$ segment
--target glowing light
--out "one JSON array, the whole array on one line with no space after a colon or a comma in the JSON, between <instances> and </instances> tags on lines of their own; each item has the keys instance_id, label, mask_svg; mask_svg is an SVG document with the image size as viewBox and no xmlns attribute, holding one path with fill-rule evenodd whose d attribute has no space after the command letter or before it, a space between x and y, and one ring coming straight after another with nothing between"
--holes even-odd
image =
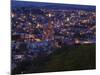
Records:
<instances>
[{"instance_id":1,"label":"glowing light","mask_svg":"<svg viewBox=\"0 0 100 75\"><path fill-rule=\"evenodd\" d=\"M13 19L15 16L15 14L12 13L11 16Z\"/></svg>"},{"instance_id":2,"label":"glowing light","mask_svg":"<svg viewBox=\"0 0 100 75\"><path fill-rule=\"evenodd\" d=\"M67 21L69 21L70 20L68 16Z\"/></svg>"},{"instance_id":3,"label":"glowing light","mask_svg":"<svg viewBox=\"0 0 100 75\"><path fill-rule=\"evenodd\" d=\"M34 39L38 42L42 41L39 39L38 39Z\"/></svg>"},{"instance_id":4,"label":"glowing light","mask_svg":"<svg viewBox=\"0 0 100 75\"><path fill-rule=\"evenodd\" d=\"M75 41L76 44L80 43L80 42L77 38Z\"/></svg>"},{"instance_id":5,"label":"glowing light","mask_svg":"<svg viewBox=\"0 0 100 75\"><path fill-rule=\"evenodd\" d=\"M52 15L53 14L49 13L48 16L51 17Z\"/></svg>"},{"instance_id":6,"label":"glowing light","mask_svg":"<svg viewBox=\"0 0 100 75\"><path fill-rule=\"evenodd\" d=\"M21 59L25 56L22 55L15 55L15 59Z\"/></svg>"},{"instance_id":7,"label":"glowing light","mask_svg":"<svg viewBox=\"0 0 100 75\"><path fill-rule=\"evenodd\" d=\"M28 25L31 25L30 21L29 23L28 21Z\"/></svg>"}]
</instances>

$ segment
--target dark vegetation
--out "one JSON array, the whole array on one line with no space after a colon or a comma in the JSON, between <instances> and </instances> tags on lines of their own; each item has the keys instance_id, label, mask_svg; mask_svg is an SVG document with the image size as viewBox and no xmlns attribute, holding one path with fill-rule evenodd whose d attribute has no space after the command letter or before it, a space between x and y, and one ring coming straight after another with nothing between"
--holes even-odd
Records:
<instances>
[{"instance_id":1,"label":"dark vegetation","mask_svg":"<svg viewBox=\"0 0 100 75\"><path fill-rule=\"evenodd\" d=\"M54 53L48 56L44 55L41 55L36 58L32 60L28 59L21 62L22 63L17 64L17 67L12 71L13 73L11 74L15 74L28 73L33 73L48 72L63 71L79 70L94 69L96 68L95 61L96 60L95 57L96 59L95 54L96 54L95 51L95 44L90 44L86 45L76 45L63 47L55 50L55 52L52 52Z\"/></svg>"}]
</instances>

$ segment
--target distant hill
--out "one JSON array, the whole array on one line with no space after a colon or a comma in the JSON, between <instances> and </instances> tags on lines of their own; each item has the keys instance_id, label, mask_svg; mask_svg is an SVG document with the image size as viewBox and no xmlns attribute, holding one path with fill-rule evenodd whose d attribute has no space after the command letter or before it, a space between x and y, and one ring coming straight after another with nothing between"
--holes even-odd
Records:
<instances>
[{"instance_id":1,"label":"distant hill","mask_svg":"<svg viewBox=\"0 0 100 75\"><path fill-rule=\"evenodd\" d=\"M32 2L18 1L12 1L12 8L19 7L28 7L41 8L54 9L73 9L84 10L88 10L92 11L90 10L95 11L96 7L96 6L85 5L81 5L69 4L63 4L55 3L51 3L37 2Z\"/></svg>"}]
</instances>

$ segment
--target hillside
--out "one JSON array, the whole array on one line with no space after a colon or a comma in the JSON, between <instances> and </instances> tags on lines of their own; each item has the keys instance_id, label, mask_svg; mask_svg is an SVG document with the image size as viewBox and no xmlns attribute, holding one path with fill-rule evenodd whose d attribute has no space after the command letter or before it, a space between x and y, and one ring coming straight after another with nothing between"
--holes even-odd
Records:
<instances>
[{"instance_id":1,"label":"hillside","mask_svg":"<svg viewBox=\"0 0 100 75\"><path fill-rule=\"evenodd\" d=\"M83 45L71 46L67 46L60 49L55 50L55 52L49 56L45 56L41 55L36 59L32 61L28 60L26 60L19 64L17 68L15 70L14 68L13 74L18 73L32 73L47 72L51 72L60 71L64 71L79 70L94 69L96 68L95 63L95 45L93 44L89 45Z\"/></svg>"}]
</instances>

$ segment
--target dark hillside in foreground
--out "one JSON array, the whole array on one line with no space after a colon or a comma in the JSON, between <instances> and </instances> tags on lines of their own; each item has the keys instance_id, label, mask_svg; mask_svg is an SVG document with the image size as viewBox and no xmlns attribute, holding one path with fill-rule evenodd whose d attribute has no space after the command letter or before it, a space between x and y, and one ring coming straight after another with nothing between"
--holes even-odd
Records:
<instances>
[{"instance_id":1,"label":"dark hillside in foreground","mask_svg":"<svg viewBox=\"0 0 100 75\"><path fill-rule=\"evenodd\" d=\"M23 62L19 64L19 66L13 71L14 75L16 73L32 73L47 72L62 71L77 70L93 69L95 69L96 68L95 63L95 44L90 44L92 45L83 45L71 46L67 46L60 49L57 49L52 55L48 56L44 57L46 56L41 56L34 60L29 62L29 60Z\"/></svg>"},{"instance_id":2,"label":"dark hillside in foreground","mask_svg":"<svg viewBox=\"0 0 100 75\"><path fill-rule=\"evenodd\" d=\"M67 70L78 70L91 69L95 69L95 45L91 45L93 44L89 45L82 45L78 46L74 47L76 46L71 47L73 46L62 48L64 49L59 49L59 51L57 51L52 55L52 59L48 64L47 69L46 67L47 71L58 71L62 70L60 71Z\"/></svg>"}]
</instances>

